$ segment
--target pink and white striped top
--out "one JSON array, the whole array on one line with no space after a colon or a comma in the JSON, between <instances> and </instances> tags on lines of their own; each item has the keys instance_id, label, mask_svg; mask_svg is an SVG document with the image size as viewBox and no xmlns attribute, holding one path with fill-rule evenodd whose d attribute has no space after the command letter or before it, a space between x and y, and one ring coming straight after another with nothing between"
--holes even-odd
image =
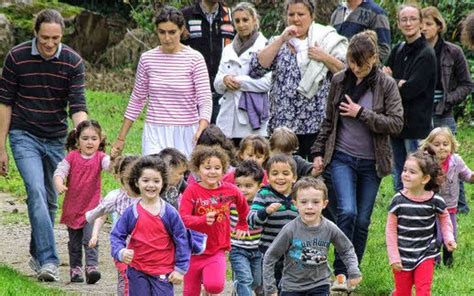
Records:
<instances>
[{"instance_id":1,"label":"pink and white striped top","mask_svg":"<svg viewBox=\"0 0 474 296\"><path fill-rule=\"evenodd\" d=\"M212 98L208 73L204 58L199 52L185 45L181 51L171 54L163 53L159 46L142 54L137 68L134 88L124 116L132 121L136 120L147 103L146 122L155 124L172 125L193 125L198 123L201 118L210 121L212 106Z\"/></svg>"}]
</instances>

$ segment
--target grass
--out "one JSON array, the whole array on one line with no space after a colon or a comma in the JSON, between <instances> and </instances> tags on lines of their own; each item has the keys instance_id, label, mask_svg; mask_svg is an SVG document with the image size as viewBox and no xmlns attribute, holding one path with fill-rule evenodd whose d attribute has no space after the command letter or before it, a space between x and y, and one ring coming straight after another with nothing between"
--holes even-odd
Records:
<instances>
[{"instance_id":1,"label":"grass","mask_svg":"<svg viewBox=\"0 0 474 296\"><path fill-rule=\"evenodd\" d=\"M46 288L40 284L25 276L20 274L19 273L4 265L0 265L0 281L1 285L0 290L0 295L18 295L27 296L60 295L64 295L64 292L58 289Z\"/></svg>"},{"instance_id":2,"label":"grass","mask_svg":"<svg viewBox=\"0 0 474 296\"><path fill-rule=\"evenodd\" d=\"M363 280L357 291L357 295L389 295L393 287L393 280L386 254L385 237L385 227L388 205L393 195L391 179L389 176L383 180L372 218L367 249L362 265ZM454 253L455 263L453 268L449 269L442 267L436 269L432 295L474 295L474 285L469 284L469 279L474 277L474 237L471 233L474 226L474 213L467 215L459 215L458 222L458 250ZM100 122L109 139L115 139L120 127L124 110L128 102L128 95L88 91L87 95L90 117ZM457 138L461 144L461 148L459 152L470 168L474 168L474 129L470 127L461 127ZM14 162L10 156L10 177L6 180L0 177L0 191L9 192L24 199L25 193L22 181L14 165ZM132 154L138 154L141 150L140 146L143 123L143 115L131 129L127 139L125 153ZM117 184L109 174L105 173L102 180L104 194L117 187ZM13 278L22 277L4 268L0 268L0 283L11 282L2 280L7 275ZM466 184L466 194L468 201L473 209L474 186ZM7 222L22 223L25 219L21 217L4 218ZM5 290L2 283L0 287L0 295L4 295ZM35 283L24 282L23 286L30 286ZM10 214L10 216L19 214Z\"/></svg>"}]
</instances>

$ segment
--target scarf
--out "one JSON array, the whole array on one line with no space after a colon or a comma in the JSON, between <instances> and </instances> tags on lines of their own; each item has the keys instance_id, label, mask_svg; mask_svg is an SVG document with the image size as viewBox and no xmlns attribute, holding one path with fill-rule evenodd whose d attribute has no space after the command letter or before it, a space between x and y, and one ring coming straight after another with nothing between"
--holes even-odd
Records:
<instances>
[{"instance_id":1,"label":"scarf","mask_svg":"<svg viewBox=\"0 0 474 296\"><path fill-rule=\"evenodd\" d=\"M358 103L361 98L367 91L371 87L375 86L375 81L377 66L374 66L367 76L358 84L356 84L357 78L349 68L346 70L345 77L343 81L343 91L340 98L339 102L345 101L345 94L349 95L349 96L353 102Z\"/></svg>"},{"instance_id":2,"label":"scarf","mask_svg":"<svg viewBox=\"0 0 474 296\"><path fill-rule=\"evenodd\" d=\"M259 35L259 32L255 29L251 34L248 40L244 41L242 41L239 35L240 34L236 34L232 43L233 44L233 48L237 55L238 56L240 57L240 55L253 46Z\"/></svg>"}]
</instances>

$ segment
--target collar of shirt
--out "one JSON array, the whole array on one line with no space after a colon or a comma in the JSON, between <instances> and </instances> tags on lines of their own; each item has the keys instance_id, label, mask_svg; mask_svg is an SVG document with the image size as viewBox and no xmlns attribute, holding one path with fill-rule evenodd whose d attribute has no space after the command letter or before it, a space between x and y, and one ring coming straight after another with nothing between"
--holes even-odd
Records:
<instances>
[{"instance_id":1,"label":"collar of shirt","mask_svg":"<svg viewBox=\"0 0 474 296\"><path fill-rule=\"evenodd\" d=\"M36 36L34 39L33 37L32 44L31 55L41 55L38 49L36 44L37 40ZM54 56L50 57L51 58L46 58L42 56L45 60L50 60L54 58L59 58L62 48L62 43L60 43L58 47L57 51Z\"/></svg>"},{"instance_id":2,"label":"collar of shirt","mask_svg":"<svg viewBox=\"0 0 474 296\"><path fill-rule=\"evenodd\" d=\"M202 11L205 15L210 25L211 24L212 24L218 13L219 9L219 5L218 4L214 10L215 11L207 11L206 6L205 8L201 1L200 6Z\"/></svg>"}]
</instances>

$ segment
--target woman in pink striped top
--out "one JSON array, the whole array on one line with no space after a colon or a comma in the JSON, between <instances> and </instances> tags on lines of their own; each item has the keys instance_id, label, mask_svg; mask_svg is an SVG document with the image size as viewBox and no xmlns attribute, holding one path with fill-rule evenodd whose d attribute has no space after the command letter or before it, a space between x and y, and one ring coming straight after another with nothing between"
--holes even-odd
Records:
<instances>
[{"instance_id":1,"label":"woman in pink striped top","mask_svg":"<svg viewBox=\"0 0 474 296\"><path fill-rule=\"evenodd\" d=\"M180 41L182 35L185 30L185 20L181 12L175 8L166 6L160 12L155 21L156 29L161 45L142 54L137 68L135 84L129 103L125 112L122 126L118 136L112 148L112 158L120 155L124 147L126 136L133 123L139 116L145 105L147 105L147 111L142 138L142 155L157 153L167 147L176 148L189 157L191 153L195 142L204 128L208 126L211 114L212 104L210 85L207 69L203 56L197 51L183 45Z\"/></svg>"}]
</instances>

